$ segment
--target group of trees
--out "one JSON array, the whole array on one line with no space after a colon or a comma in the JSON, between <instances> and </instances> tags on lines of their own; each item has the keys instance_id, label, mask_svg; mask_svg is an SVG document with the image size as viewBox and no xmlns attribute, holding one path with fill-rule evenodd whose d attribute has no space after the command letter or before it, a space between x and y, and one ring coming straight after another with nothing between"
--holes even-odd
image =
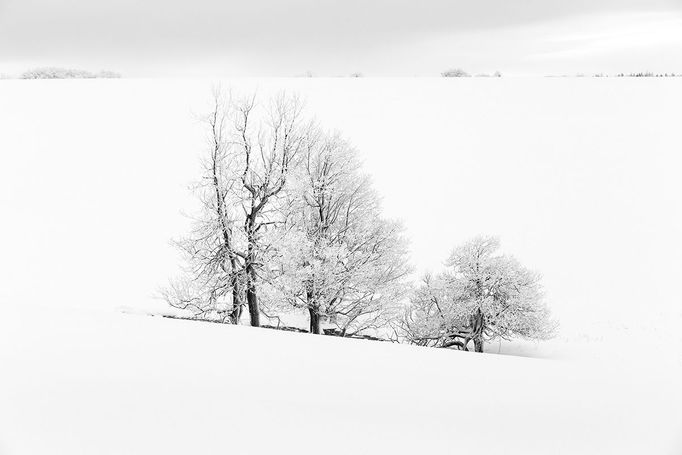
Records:
<instances>
[{"instance_id":1,"label":"group of trees","mask_svg":"<svg viewBox=\"0 0 682 455\"><path fill-rule=\"evenodd\" d=\"M382 218L377 195L367 175L362 173L356 152L342 137L325 131L302 116L302 106L298 98L281 95L264 104L258 103L255 97L238 99L216 91L212 111L206 119L211 144L203 162L204 175L194 188L201 202L201 209L188 236L175 242L186 258L185 274L164 291L165 298L172 306L191 310L198 318L217 318L223 322L240 323L243 309L248 309L250 325L259 327L261 314L271 317L292 310L305 310L309 316L311 333L320 333L322 319L334 324L342 334L351 335L387 324L394 302L400 302L407 290L408 267L406 242L401 224Z\"/></svg>"},{"instance_id":2,"label":"group of trees","mask_svg":"<svg viewBox=\"0 0 682 455\"><path fill-rule=\"evenodd\" d=\"M239 325L246 308L250 325L261 326L261 314L269 320L290 313L307 314L309 333L320 333L324 321L337 336L356 336L370 332L391 334L392 339L427 346L449 347L467 350L470 342L481 352L484 341L518 335L540 339L549 335L548 313L540 295L538 277L507 256L496 255L497 242L492 239L478 239L455 251L448 262L451 270L435 277L428 276L416 290L411 284L407 243L401 223L382 217L379 197L361 166L356 150L339 134L327 132L317 124L305 118L299 98L281 95L262 103L254 97L240 98L215 90L210 114L205 117L209 141L202 163L203 174L194 189L201 204L189 234L175 242L185 259L184 273L162 292L169 305L191 311L194 317Z\"/></svg>"}]
</instances>

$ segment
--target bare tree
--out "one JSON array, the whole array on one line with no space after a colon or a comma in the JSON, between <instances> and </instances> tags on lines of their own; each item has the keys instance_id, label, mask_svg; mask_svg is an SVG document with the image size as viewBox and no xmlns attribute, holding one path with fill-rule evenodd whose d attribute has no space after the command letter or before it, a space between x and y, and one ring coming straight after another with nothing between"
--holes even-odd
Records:
<instances>
[{"instance_id":1,"label":"bare tree","mask_svg":"<svg viewBox=\"0 0 682 455\"><path fill-rule=\"evenodd\" d=\"M242 227L247 249L240 255L244 262L244 269L246 281L246 298L252 326L260 326L260 313L257 288L259 272L264 265L260 258L270 247L262 242L262 233L270 227L275 227L282 221L276 208L275 200L285 188L292 165L307 138L309 126L302 122L302 104L297 98L280 95L274 99L267 105L261 117L254 122L254 114L257 106L255 96L235 103L231 106L234 131L230 142L232 154L232 165L239 173L239 187L234 189L234 194L243 212L244 218Z\"/></svg>"},{"instance_id":2,"label":"bare tree","mask_svg":"<svg viewBox=\"0 0 682 455\"><path fill-rule=\"evenodd\" d=\"M202 119L208 128L207 151L202 160L203 175L201 179L192 186L201 203L200 213L195 217L192 230L188 236L176 241L175 244L186 258L185 275L172 283L162 294L173 307L191 310L197 317L205 317L216 312L223 322L239 323L243 304L244 265L239 252L235 247L235 224L236 218L230 209L228 197L235 184L229 171L228 151L225 135L226 124L228 120L226 113L226 97L216 89L213 94L213 102L211 112ZM231 300L231 306L225 303L226 298Z\"/></svg>"},{"instance_id":3,"label":"bare tree","mask_svg":"<svg viewBox=\"0 0 682 455\"><path fill-rule=\"evenodd\" d=\"M232 308L230 314L230 320L235 324L239 323L243 305L242 301L243 293L242 287L244 267L239 261L239 254L235 247L234 234L234 218L229 218L229 209L227 205L227 195L234 185L234 181L230 179L226 167L230 165L227 161L227 152L223 135L225 130L226 114L221 93L217 90L214 94L214 108L208 118L208 123L211 129L212 148L210 158L206 167L210 172L210 178L216 204L212 206L218 219L218 226L222 242L217 253L221 270L227 274L229 280L232 298Z\"/></svg>"},{"instance_id":4,"label":"bare tree","mask_svg":"<svg viewBox=\"0 0 682 455\"><path fill-rule=\"evenodd\" d=\"M251 326L260 326L260 312L257 289L261 271L266 267L262 259L271 247L264 239L265 232L281 223L276 201L285 188L290 168L307 136L307 125L303 124L301 114L302 106L297 98L280 95L264 105L257 105L255 96L239 99L215 89L211 111L205 119L209 134L207 154L202 161L204 173L202 179L194 186L203 207L189 236L176 243L187 259L186 275L168 288L163 294L172 306L192 309L196 314L203 315L216 312L215 308L221 308L224 319L235 323L239 322L244 304L248 306ZM225 310L225 299L230 299L229 310Z\"/></svg>"}]
</instances>

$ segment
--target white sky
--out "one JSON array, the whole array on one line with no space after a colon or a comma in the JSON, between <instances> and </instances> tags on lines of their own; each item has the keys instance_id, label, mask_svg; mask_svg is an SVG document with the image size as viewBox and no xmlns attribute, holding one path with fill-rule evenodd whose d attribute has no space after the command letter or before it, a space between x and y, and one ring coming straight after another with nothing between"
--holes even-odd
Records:
<instances>
[{"instance_id":1,"label":"white sky","mask_svg":"<svg viewBox=\"0 0 682 455\"><path fill-rule=\"evenodd\" d=\"M499 70L510 75L534 75L632 71L682 72L682 0L513 0L434 0L419 2L408 0L340 1L326 0L253 1L103 0L0 0L0 72L16 73L39 64L117 70L128 76L291 76L309 71L321 75L346 75L356 71L369 75L436 75L450 67L463 67L473 73Z\"/></svg>"}]
</instances>

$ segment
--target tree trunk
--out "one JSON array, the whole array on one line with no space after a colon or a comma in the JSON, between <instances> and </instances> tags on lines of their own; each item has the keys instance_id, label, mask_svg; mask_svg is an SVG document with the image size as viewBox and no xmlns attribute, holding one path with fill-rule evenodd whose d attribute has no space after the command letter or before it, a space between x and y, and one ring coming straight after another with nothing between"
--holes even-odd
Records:
<instances>
[{"instance_id":1,"label":"tree trunk","mask_svg":"<svg viewBox=\"0 0 682 455\"><path fill-rule=\"evenodd\" d=\"M483 335L485 320L484 315L479 307L472 319L472 327L474 335L473 337L475 352L483 352L484 341L483 340Z\"/></svg>"},{"instance_id":2,"label":"tree trunk","mask_svg":"<svg viewBox=\"0 0 682 455\"><path fill-rule=\"evenodd\" d=\"M231 260L232 272L231 282L232 294L232 311L231 309L230 317L232 324L238 325L240 321L242 312L242 295L241 290L239 284L239 277L236 271L237 269L237 265L236 261L233 257Z\"/></svg>"},{"instance_id":3,"label":"tree trunk","mask_svg":"<svg viewBox=\"0 0 682 455\"><path fill-rule=\"evenodd\" d=\"M250 323L252 327L260 327L260 314L256 289L255 283L256 277L256 272L254 267L249 264L246 269L247 275L247 283L246 295L250 318Z\"/></svg>"},{"instance_id":4,"label":"tree trunk","mask_svg":"<svg viewBox=\"0 0 682 455\"><path fill-rule=\"evenodd\" d=\"M250 325L254 327L260 327L260 314L259 310L257 297L256 290L254 286L249 285L246 293L247 297L247 302L249 310L250 318Z\"/></svg>"},{"instance_id":5,"label":"tree trunk","mask_svg":"<svg viewBox=\"0 0 682 455\"><path fill-rule=\"evenodd\" d=\"M233 308L231 312L230 313L230 322L235 325L239 325L241 317L241 306L233 306Z\"/></svg>"},{"instance_id":6,"label":"tree trunk","mask_svg":"<svg viewBox=\"0 0 682 455\"><path fill-rule=\"evenodd\" d=\"M241 297L238 289L235 285L233 288L233 299L232 310L230 314L230 319L233 324L238 325L240 321L241 317L242 309Z\"/></svg>"},{"instance_id":7,"label":"tree trunk","mask_svg":"<svg viewBox=\"0 0 682 455\"><path fill-rule=\"evenodd\" d=\"M318 309L313 307L309 307L310 321L310 333L316 334L320 334L320 316L318 312Z\"/></svg>"},{"instance_id":8,"label":"tree trunk","mask_svg":"<svg viewBox=\"0 0 682 455\"><path fill-rule=\"evenodd\" d=\"M483 352L484 342L482 338L480 337L475 337L474 340L475 352L479 352L481 353Z\"/></svg>"},{"instance_id":9,"label":"tree trunk","mask_svg":"<svg viewBox=\"0 0 682 455\"><path fill-rule=\"evenodd\" d=\"M256 286L257 275L254 263L256 258L255 213L252 200L252 211L250 216L248 217L246 226L248 247L247 245L247 257L245 263L245 269L247 286L246 291L247 304L249 309L251 326L256 327L260 327L260 314L257 295Z\"/></svg>"}]
</instances>

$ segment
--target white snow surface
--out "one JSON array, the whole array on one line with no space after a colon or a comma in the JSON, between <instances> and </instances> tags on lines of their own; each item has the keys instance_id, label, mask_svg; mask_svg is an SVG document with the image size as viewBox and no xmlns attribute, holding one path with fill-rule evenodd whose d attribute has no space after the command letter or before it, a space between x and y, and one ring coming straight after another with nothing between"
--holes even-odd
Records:
<instances>
[{"instance_id":1,"label":"white snow surface","mask_svg":"<svg viewBox=\"0 0 682 455\"><path fill-rule=\"evenodd\" d=\"M51 308L38 312L5 312L0 320L0 442L3 455L44 454L258 454L289 453L372 454L457 453L465 451L488 454L679 454L681 443L679 370L647 362L640 356L630 356L628 364L547 360L422 348L378 342L311 335L92 310L58 310Z\"/></svg>"},{"instance_id":2,"label":"white snow surface","mask_svg":"<svg viewBox=\"0 0 682 455\"><path fill-rule=\"evenodd\" d=\"M193 114L206 109L213 80L0 81L0 455L49 454L157 454L387 453L602 454L681 454L682 446L682 303L676 290L682 263L679 107L682 103L682 84L676 79L254 79L221 81L235 91L298 92L325 127L340 129L358 148L383 197L387 214L404 218L418 271L437 270L451 248L475 234L499 234L504 249L543 274L547 298L562 326L556 340L491 344L484 355L151 317L169 310L153 296L177 269L178 257L167 241L185 232L194 202L186 187L198 174L204 135Z\"/></svg>"}]
</instances>

